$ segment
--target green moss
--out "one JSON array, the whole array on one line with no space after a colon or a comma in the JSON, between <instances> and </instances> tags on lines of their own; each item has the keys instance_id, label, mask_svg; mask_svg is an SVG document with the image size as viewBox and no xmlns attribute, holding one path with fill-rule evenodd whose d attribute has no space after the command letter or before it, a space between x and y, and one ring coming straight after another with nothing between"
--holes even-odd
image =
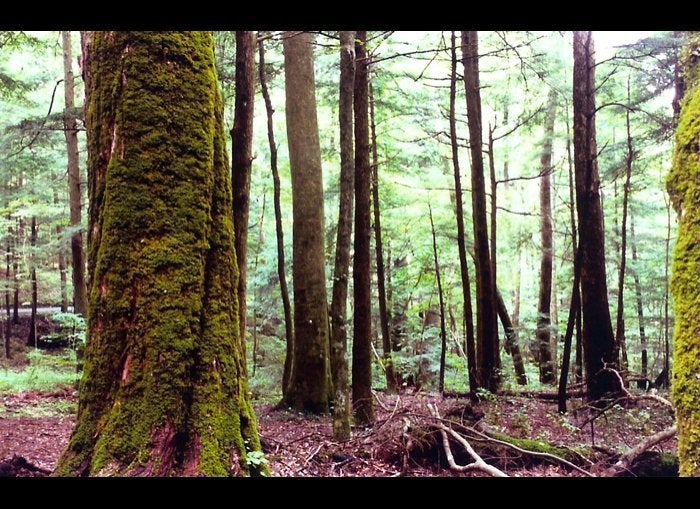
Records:
<instances>
[{"instance_id":1,"label":"green moss","mask_svg":"<svg viewBox=\"0 0 700 509\"><path fill-rule=\"evenodd\" d=\"M673 166L668 177L667 186L673 205L679 216L678 238L675 247L671 285L675 310L673 397L679 432L679 445L680 475L685 476L700 476L700 322L696 319L700 305L700 288L698 272L700 265L700 85L700 37L692 35L682 53L686 94L683 101L677 133Z\"/></svg>"},{"instance_id":2,"label":"green moss","mask_svg":"<svg viewBox=\"0 0 700 509\"><path fill-rule=\"evenodd\" d=\"M88 112L88 141L90 148L91 231L90 262L93 269L90 291L89 334L77 423L70 443L57 468L57 475L76 475L86 470L92 475L171 475L182 469L188 474L226 476L233 472L250 473L245 458L246 450L260 450L255 420L249 401L238 328L235 290L238 276L233 245L230 174L223 130L223 110L213 62L212 35L207 32L102 32L95 33L92 66L93 85ZM239 459L232 470L232 458Z\"/></svg>"},{"instance_id":3,"label":"green moss","mask_svg":"<svg viewBox=\"0 0 700 509\"><path fill-rule=\"evenodd\" d=\"M576 464L580 461L580 457L575 453L577 452L585 456L587 451L574 451L554 446L541 441L515 438L510 436L496 433L490 435L496 439L516 446L522 449L534 452L550 454L569 461Z\"/></svg>"}]
</instances>

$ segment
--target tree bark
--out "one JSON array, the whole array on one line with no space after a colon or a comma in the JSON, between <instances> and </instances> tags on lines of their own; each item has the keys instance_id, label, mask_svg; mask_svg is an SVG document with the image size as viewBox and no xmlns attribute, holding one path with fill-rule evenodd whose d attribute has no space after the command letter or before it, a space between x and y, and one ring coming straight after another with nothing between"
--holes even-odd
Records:
<instances>
[{"instance_id":1,"label":"tree bark","mask_svg":"<svg viewBox=\"0 0 700 509\"><path fill-rule=\"evenodd\" d=\"M539 357L539 370L540 382L544 384L553 384L555 380L551 346L551 305L553 254L553 229L551 195L552 147L557 101L556 90L550 88L545 119L543 148L540 163L540 225L542 249L536 335L538 343Z\"/></svg>"},{"instance_id":2,"label":"tree bark","mask_svg":"<svg viewBox=\"0 0 700 509\"><path fill-rule=\"evenodd\" d=\"M397 382L392 359L390 323L385 285L385 268L383 256L383 250L378 181L378 159L373 88L370 80L369 87L370 121L372 154L372 163L371 167L372 179L372 194L374 223L377 276L380 324L382 335L383 360L388 394L395 394L397 390Z\"/></svg>"},{"instance_id":3,"label":"tree bark","mask_svg":"<svg viewBox=\"0 0 700 509\"><path fill-rule=\"evenodd\" d=\"M13 319L12 321L15 325L19 324L19 295L20 285L18 277L19 262L20 256L19 249L23 244L25 236L25 225L24 220L21 216L17 221L16 235L14 242L15 249L13 255ZM18 188L22 188L22 179L20 175L19 184Z\"/></svg>"},{"instance_id":4,"label":"tree bark","mask_svg":"<svg viewBox=\"0 0 700 509\"><path fill-rule=\"evenodd\" d=\"M88 65L86 117L89 161L90 223L89 265L91 271L88 341L76 423L69 445L59 460L55 475L141 476L267 474L266 466L247 460L250 452L261 451L240 349L236 289L238 274L233 243L231 178L223 128L223 106L217 82L211 32L104 32L89 34L83 39Z\"/></svg>"},{"instance_id":5,"label":"tree bark","mask_svg":"<svg viewBox=\"0 0 700 509\"><path fill-rule=\"evenodd\" d=\"M332 297L330 312L332 325L331 332L331 367L334 390L333 436L337 440L347 440L351 437L350 420L350 402L348 388L347 329L347 306L350 247L352 231L354 171L353 124L353 94L355 67L355 31L340 31L339 127L340 131L340 158L341 162L340 175L339 208Z\"/></svg>"},{"instance_id":6,"label":"tree bark","mask_svg":"<svg viewBox=\"0 0 700 509\"><path fill-rule=\"evenodd\" d=\"M366 31L357 31L355 49L356 57L356 67L354 89L355 176L354 180L355 196L355 222L353 276L354 295L352 383L352 399L355 422L359 425L367 425L373 423L375 419L371 391L372 370L371 343L371 295L370 262L370 183L371 179L369 147L368 60L366 45L367 36Z\"/></svg>"},{"instance_id":7,"label":"tree bark","mask_svg":"<svg viewBox=\"0 0 700 509\"><path fill-rule=\"evenodd\" d=\"M436 278L438 289L440 312L440 333L441 345L440 356L439 379L439 391L442 395L444 391L445 368L446 352L446 337L447 339L445 320L445 308L438 256L436 238L435 228L433 219L432 210L429 203L429 214L433 245L433 252Z\"/></svg>"},{"instance_id":8,"label":"tree bark","mask_svg":"<svg viewBox=\"0 0 700 509\"><path fill-rule=\"evenodd\" d=\"M604 366L616 368L619 362L615 357L615 344L608 303L603 222L603 213L600 200L595 129L595 65L592 32L574 32L574 91L573 96L574 118L574 146L576 193L579 235L579 249L581 253L581 291L584 359L586 367L586 380L589 401L597 401L607 394L615 391L617 382L609 371L602 371Z\"/></svg>"},{"instance_id":9,"label":"tree bark","mask_svg":"<svg viewBox=\"0 0 700 509\"><path fill-rule=\"evenodd\" d=\"M467 257L461 182L456 125L456 104L457 60L456 39L455 32L451 33L451 52L452 60L450 90L450 104L449 121L453 168L454 172L456 203L456 213L459 257L463 299L463 319L466 331L465 338L465 349L467 353L469 388L471 393L475 393L478 386L476 378L476 354L469 274L468 262Z\"/></svg>"},{"instance_id":10,"label":"tree bark","mask_svg":"<svg viewBox=\"0 0 700 509\"><path fill-rule=\"evenodd\" d=\"M76 229L71 237L72 275L74 313L87 316L87 300L85 276L85 266L83 250L83 231L77 230L82 221L82 217L80 176L77 121L75 116L74 81L72 66L71 35L70 31L62 31L63 60L64 68L64 91L65 99L64 122L68 162L70 224L72 228Z\"/></svg>"},{"instance_id":11,"label":"tree bark","mask_svg":"<svg viewBox=\"0 0 700 509\"><path fill-rule=\"evenodd\" d=\"M237 293L239 306L239 323L242 350L245 354L245 346L247 311L246 293L247 281L247 248L250 196L255 87L255 56L256 34L252 31L236 31L235 93L234 116L233 126L230 133L232 144L232 159L233 219L235 248L239 273Z\"/></svg>"},{"instance_id":12,"label":"tree bark","mask_svg":"<svg viewBox=\"0 0 700 509\"><path fill-rule=\"evenodd\" d=\"M507 349L509 350L513 361L517 383L520 385L526 385L527 381L521 352L518 343L518 339L516 331L508 313L506 306L501 294L497 288L496 293L498 315L505 332Z\"/></svg>"},{"instance_id":13,"label":"tree bark","mask_svg":"<svg viewBox=\"0 0 700 509\"><path fill-rule=\"evenodd\" d=\"M492 274L491 272L492 287L495 295L497 291L497 185L495 167L493 129L489 123L488 134L488 152L487 150L489 164L490 186L491 199L490 200L490 225L489 229L490 241L490 255ZM495 353L495 369L496 373L500 373L501 368L500 347L497 322L496 324L494 349ZM497 298L494 296L494 316L498 314Z\"/></svg>"},{"instance_id":14,"label":"tree bark","mask_svg":"<svg viewBox=\"0 0 700 509\"><path fill-rule=\"evenodd\" d=\"M472 160L472 205L474 229L474 241L476 257L477 303L477 378L479 385L493 392L497 391L499 383L496 358L498 352L496 348L497 338L496 307L492 276L492 269L489 251L482 145L481 110L478 58L478 37L476 31L462 31L462 48L470 145Z\"/></svg>"},{"instance_id":15,"label":"tree bark","mask_svg":"<svg viewBox=\"0 0 700 509\"><path fill-rule=\"evenodd\" d=\"M36 321L38 294L36 269L37 261L36 253L37 239L37 226L36 217L32 215L31 223L30 246L31 246L30 263L31 306L31 312L28 339L27 340L27 346L33 347L37 348Z\"/></svg>"},{"instance_id":16,"label":"tree bark","mask_svg":"<svg viewBox=\"0 0 700 509\"><path fill-rule=\"evenodd\" d=\"M265 62L264 42L261 38L258 42L259 48L259 76L262 94L265 103L267 119L267 131L270 154L270 162L273 181L273 194L276 231L277 253L277 269L284 314L286 346L286 352L282 382L282 392L284 397L289 384L293 360L294 331L292 313L287 282L284 241L284 236L282 224L281 195L281 189L277 160L277 147L274 136L273 121L273 109L267 85Z\"/></svg>"},{"instance_id":17,"label":"tree bark","mask_svg":"<svg viewBox=\"0 0 700 509\"><path fill-rule=\"evenodd\" d=\"M698 159L700 152L697 142L700 135L700 124L697 119L700 108L700 92L699 65L696 56L700 50L700 37L695 33L688 36L687 45L683 50L681 63L685 80L685 95L681 103L681 111L677 130L673 164L667 179L667 189L679 220L678 233L673 260L671 290L674 300L675 317L674 340L674 367L672 391L679 436L678 450L681 476L700 477L700 366L700 323L697 317L697 304L700 300L700 286L698 282L698 266L700 259L700 184L698 177Z\"/></svg>"},{"instance_id":18,"label":"tree bark","mask_svg":"<svg viewBox=\"0 0 700 509\"><path fill-rule=\"evenodd\" d=\"M5 302L6 318L4 328L5 341L4 343L6 359L11 359L11 332L12 330L10 298L11 290L11 271L12 245L11 241L13 234L13 228L9 225L6 240L6 262L5 279L6 283L5 298ZM8 213L8 225L11 224L11 217Z\"/></svg>"},{"instance_id":19,"label":"tree bark","mask_svg":"<svg viewBox=\"0 0 700 509\"><path fill-rule=\"evenodd\" d=\"M328 413L332 394L330 367L328 316L325 283L323 184L319 135L316 108L313 45L312 33L304 32L299 34L285 33L284 44L286 109L286 120L292 182L293 216L294 345L294 352L290 381L285 396L285 403L296 410L314 413Z\"/></svg>"}]
</instances>

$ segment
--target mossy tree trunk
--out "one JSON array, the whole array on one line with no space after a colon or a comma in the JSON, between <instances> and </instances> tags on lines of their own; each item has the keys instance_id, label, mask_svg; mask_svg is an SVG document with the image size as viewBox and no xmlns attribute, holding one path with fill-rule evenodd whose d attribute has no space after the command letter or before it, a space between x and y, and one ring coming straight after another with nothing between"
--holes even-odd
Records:
<instances>
[{"instance_id":1,"label":"mossy tree trunk","mask_svg":"<svg viewBox=\"0 0 700 509\"><path fill-rule=\"evenodd\" d=\"M482 146L482 127L478 56L478 36L476 31L462 31L462 49L470 145L472 164L472 214L474 226L474 236L477 294L477 327L476 331L477 355L477 381L480 386L496 393L499 383L499 378L497 370L497 326L495 290L493 283L486 214L486 201Z\"/></svg>"},{"instance_id":2,"label":"mossy tree trunk","mask_svg":"<svg viewBox=\"0 0 700 509\"><path fill-rule=\"evenodd\" d=\"M330 369L329 335L325 280L323 185L319 134L316 109L313 43L312 34L307 32L298 33L286 32L284 40L286 119L292 183L293 215L294 353L289 384L284 397L286 404L298 410L316 413L327 413L330 408L332 387Z\"/></svg>"},{"instance_id":3,"label":"mossy tree trunk","mask_svg":"<svg viewBox=\"0 0 700 509\"><path fill-rule=\"evenodd\" d=\"M240 351L236 290L238 273L233 243L231 179L223 129L223 108L214 66L213 35L209 32L96 32L83 34L84 78L87 88L87 119L90 212L88 341L76 424L69 444L58 463L55 475L218 476L265 473L265 467L248 460L248 452L261 450Z\"/></svg>"},{"instance_id":4,"label":"mossy tree trunk","mask_svg":"<svg viewBox=\"0 0 700 509\"><path fill-rule=\"evenodd\" d=\"M370 185L371 175L370 170L368 78L368 68L366 43L367 35L366 31L357 31L355 48L356 58L356 67L354 91L355 176L354 180L355 198L355 224L353 269L354 313L353 319L352 400L355 422L360 425L369 425L375 420L371 389L372 376L371 331L370 224Z\"/></svg>"},{"instance_id":5,"label":"mossy tree trunk","mask_svg":"<svg viewBox=\"0 0 700 509\"><path fill-rule=\"evenodd\" d=\"M583 334L582 338L588 398L592 402L615 390L617 381L612 373L602 370L605 365L616 368L619 362L615 357L615 344L609 309L605 260L603 213L600 197L600 181L598 172L595 121L595 64L592 32L578 32L574 33L573 111L574 115L574 158L578 220L581 280L581 295Z\"/></svg>"},{"instance_id":6,"label":"mossy tree trunk","mask_svg":"<svg viewBox=\"0 0 700 509\"><path fill-rule=\"evenodd\" d=\"M671 287L675 307L673 397L679 435L679 445L680 476L700 477L700 324L698 320L698 305L700 301L700 288L698 272L700 265L700 150L698 143L700 134L700 34L691 33L681 55L685 95L681 103L680 117L676 135L676 144L673 165L667 181L667 188L679 220L678 235L673 260Z\"/></svg>"},{"instance_id":7,"label":"mossy tree trunk","mask_svg":"<svg viewBox=\"0 0 700 509\"><path fill-rule=\"evenodd\" d=\"M542 246L536 335L538 344L539 358L539 379L542 384L552 384L555 380L551 345L551 309L553 258L553 225L551 195L552 153L552 147L557 101L557 92L550 88L545 119L545 129L543 147L540 162L540 230Z\"/></svg>"},{"instance_id":8,"label":"mossy tree trunk","mask_svg":"<svg viewBox=\"0 0 700 509\"><path fill-rule=\"evenodd\" d=\"M245 353L246 318L247 248L252 158L253 122L255 87L255 56L256 34L252 31L236 31L235 96L233 127L230 134L232 142L232 159L233 217L236 255L239 272L237 294L239 306L239 324L242 349Z\"/></svg>"},{"instance_id":9,"label":"mossy tree trunk","mask_svg":"<svg viewBox=\"0 0 700 509\"><path fill-rule=\"evenodd\" d=\"M70 227L77 228L82 224L82 198L80 178L78 139L78 128L75 114L74 79L72 64L71 31L62 31L62 37L64 72L64 95L65 101L64 122L68 161L68 170L70 221ZM85 267L82 231L75 231L71 237L71 253L74 313L87 316L87 300L85 276Z\"/></svg>"},{"instance_id":10,"label":"mossy tree trunk","mask_svg":"<svg viewBox=\"0 0 700 509\"><path fill-rule=\"evenodd\" d=\"M292 313L287 282L283 228L282 224L281 189L277 160L277 146L275 141L273 125L273 109L267 85L264 43L262 38L258 41L259 61L258 66L261 89L266 109L268 142L270 153L270 163L273 180L273 196L275 216L277 255L277 269L283 306L285 323L286 352L282 382L282 392L284 396L288 387L293 357L293 351L294 335Z\"/></svg>"},{"instance_id":11,"label":"mossy tree trunk","mask_svg":"<svg viewBox=\"0 0 700 509\"><path fill-rule=\"evenodd\" d=\"M331 335L331 363L334 392L334 404L333 435L336 440L345 440L351 437L350 420L350 401L348 387L347 324L347 304L351 238L352 232L354 176L353 121L353 95L355 66L354 31L340 31L339 127L340 133L340 158L341 162L340 175L339 209L332 296L330 314L332 326Z\"/></svg>"}]
</instances>

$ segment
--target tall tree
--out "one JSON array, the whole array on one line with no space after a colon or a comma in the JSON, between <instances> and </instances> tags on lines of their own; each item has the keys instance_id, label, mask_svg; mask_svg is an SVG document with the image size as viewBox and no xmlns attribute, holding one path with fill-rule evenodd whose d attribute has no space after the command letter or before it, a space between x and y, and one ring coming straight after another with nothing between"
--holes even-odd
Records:
<instances>
[{"instance_id":1,"label":"tall tree","mask_svg":"<svg viewBox=\"0 0 700 509\"><path fill-rule=\"evenodd\" d=\"M357 31L355 41L356 67L354 89L355 174L354 178L355 198L355 224L353 270L354 308L353 326L352 395L353 411L356 423L360 425L371 424L374 420L371 388L372 374L371 340L371 289L370 266L370 188L371 175L369 147L368 63L366 46L367 36L366 31Z\"/></svg>"},{"instance_id":2,"label":"tall tree","mask_svg":"<svg viewBox=\"0 0 700 509\"><path fill-rule=\"evenodd\" d=\"M392 359L390 323L385 284L385 267L384 263L379 195L378 164L378 155L375 116L375 102L372 84L370 80L369 87L370 121L372 154L371 175L371 181L372 205L374 220L375 246L380 325L382 336L383 361L388 393L393 395L397 390L397 382Z\"/></svg>"},{"instance_id":3,"label":"tall tree","mask_svg":"<svg viewBox=\"0 0 700 509\"><path fill-rule=\"evenodd\" d=\"M78 131L75 110L74 78L72 68L71 31L62 31L64 74L64 90L65 100L64 123L68 160L69 201L70 209L70 225L74 232L71 237L72 274L74 312L86 316L87 312L87 301L85 275L85 266L83 250L83 235L79 228L82 218L80 174L78 140L77 135Z\"/></svg>"},{"instance_id":4,"label":"tall tree","mask_svg":"<svg viewBox=\"0 0 700 509\"><path fill-rule=\"evenodd\" d=\"M264 38L258 41L259 49L259 76L262 93L266 109L268 142L270 153L270 163L273 180L273 196L275 217L277 252L277 269L284 314L285 326L286 352L282 382L282 391L284 396L289 383L293 358L294 333L292 313L287 283L283 227L282 226L281 190L277 159L277 146L275 142L273 124L273 109L267 85L265 63Z\"/></svg>"},{"instance_id":5,"label":"tall tree","mask_svg":"<svg viewBox=\"0 0 700 509\"><path fill-rule=\"evenodd\" d=\"M38 298L37 275L37 254L36 250L37 242L37 223L36 216L32 216L31 223L31 230L30 241L31 251L29 259L30 259L30 274L31 296L31 310L29 332L27 342L27 346L33 347L37 347L36 322Z\"/></svg>"},{"instance_id":6,"label":"tall tree","mask_svg":"<svg viewBox=\"0 0 700 509\"><path fill-rule=\"evenodd\" d=\"M85 368L81 384L76 424L69 444L58 463L55 475L137 475L141 476L257 474L267 471L260 463L247 461L248 453L260 450L255 417L250 403L240 347L236 290L238 274L233 243L231 178L223 128L223 108L214 65L213 36L211 32L105 32L83 33L83 66L86 95L90 205L89 228L90 305Z\"/></svg>"},{"instance_id":7,"label":"tall tree","mask_svg":"<svg viewBox=\"0 0 700 509\"><path fill-rule=\"evenodd\" d=\"M61 312L65 313L68 312L67 281L65 255L62 246L62 241L58 251L58 264L60 280L61 306ZM60 224L57 224L55 229L57 237L60 240L62 236L63 228ZM59 205L59 199L57 189L54 188L53 193L53 201L54 205Z\"/></svg>"},{"instance_id":8,"label":"tall tree","mask_svg":"<svg viewBox=\"0 0 700 509\"><path fill-rule=\"evenodd\" d=\"M352 229L354 172L353 125L353 96L355 65L354 31L340 31L339 127L340 133L340 175L339 208L332 295L330 314L332 326L331 333L331 367L334 390L334 403L333 434L335 439L342 440L350 438L350 400L348 390L347 326L347 307L350 248Z\"/></svg>"},{"instance_id":9,"label":"tall tree","mask_svg":"<svg viewBox=\"0 0 700 509\"><path fill-rule=\"evenodd\" d=\"M673 166L668 176L667 187L674 208L679 217L678 236L674 253L671 286L675 309L673 398L679 434L678 449L681 475L700 477L700 377L700 323L697 318L697 305L700 300L700 286L698 282L698 269L700 261L700 184L698 159L700 152L697 141L700 136L700 65L697 56L700 51L700 34L693 33L687 36L687 43L681 54L685 95L681 103L680 117L676 134Z\"/></svg>"},{"instance_id":10,"label":"tall tree","mask_svg":"<svg viewBox=\"0 0 700 509\"><path fill-rule=\"evenodd\" d=\"M492 271L489 249L486 213L486 203L482 143L481 101L480 96L478 53L478 36L476 31L462 31L462 48L470 146L472 162L472 215L474 227L474 237L477 292L477 380L479 385L493 392L498 389L499 381L497 370L497 324L495 290L493 286Z\"/></svg>"},{"instance_id":11,"label":"tall tree","mask_svg":"<svg viewBox=\"0 0 700 509\"><path fill-rule=\"evenodd\" d=\"M600 181L598 172L595 121L595 64L592 32L575 31L573 39L574 65L573 73L574 155L576 198L580 257L583 348L586 373L587 395L590 401L598 400L608 393L615 391L617 379L612 372L602 370L606 366L616 368L618 364L615 354L615 345L608 302L604 241L603 214L599 193Z\"/></svg>"},{"instance_id":12,"label":"tall tree","mask_svg":"<svg viewBox=\"0 0 700 509\"><path fill-rule=\"evenodd\" d=\"M629 201L631 174L634 155L630 124L630 111L627 107L626 115L627 152L625 162L625 178L623 190L622 218L620 236L620 259L618 279L618 288L616 322L616 347L619 352L620 366L623 372L625 378L628 364L625 337L624 310L624 284L626 268L627 232L628 203ZM630 101L630 84L628 76L627 89L627 94L628 104Z\"/></svg>"},{"instance_id":13,"label":"tall tree","mask_svg":"<svg viewBox=\"0 0 700 509\"><path fill-rule=\"evenodd\" d=\"M296 409L314 413L328 413L332 395L330 364L328 318L325 283L323 184L319 135L316 107L313 44L312 34L307 32L298 33L286 32L284 38L284 55L287 132L292 182L293 216L294 343L294 351L290 381L284 397L286 404Z\"/></svg>"},{"instance_id":14,"label":"tall tree","mask_svg":"<svg viewBox=\"0 0 700 509\"><path fill-rule=\"evenodd\" d=\"M239 307L239 321L241 344L245 352L246 321L247 245L250 199L250 184L251 178L255 83L255 56L256 34L252 31L236 31L235 94L233 126L230 133L232 144L232 159L233 217L235 246L239 275L237 292Z\"/></svg>"},{"instance_id":15,"label":"tall tree","mask_svg":"<svg viewBox=\"0 0 700 509\"><path fill-rule=\"evenodd\" d=\"M543 147L540 162L540 228L542 249L536 335L538 344L540 383L549 384L555 381L554 370L551 347L551 307L553 259L553 225L551 195L552 154L552 145L554 134L554 124L556 116L557 93L554 89L550 88L545 118L545 127Z\"/></svg>"},{"instance_id":16,"label":"tall tree","mask_svg":"<svg viewBox=\"0 0 700 509\"><path fill-rule=\"evenodd\" d=\"M461 182L456 124L456 104L457 61L456 38L455 33L451 32L451 66L449 123L455 188L457 232L458 236L458 247L463 298L463 320L466 328L465 341L467 357L469 388L471 393L475 393L478 386L476 375L476 353L469 273L467 257Z\"/></svg>"},{"instance_id":17,"label":"tall tree","mask_svg":"<svg viewBox=\"0 0 700 509\"><path fill-rule=\"evenodd\" d=\"M647 340L645 328L642 293L641 283L636 265L638 261L636 238L634 224L634 216L630 211L630 234L632 258L635 266L632 272L634 283L636 304L639 328L641 356L641 376L644 380L648 378L648 363Z\"/></svg>"},{"instance_id":18,"label":"tall tree","mask_svg":"<svg viewBox=\"0 0 700 509\"><path fill-rule=\"evenodd\" d=\"M440 395L444 393L445 366L446 354L446 337L445 314L445 307L438 255L435 228L433 219L432 210L429 203L429 216L431 227L435 273L437 283L440 309L440 334L441 342L439 376L439 389Z\"/></svg>"}]
</instances>

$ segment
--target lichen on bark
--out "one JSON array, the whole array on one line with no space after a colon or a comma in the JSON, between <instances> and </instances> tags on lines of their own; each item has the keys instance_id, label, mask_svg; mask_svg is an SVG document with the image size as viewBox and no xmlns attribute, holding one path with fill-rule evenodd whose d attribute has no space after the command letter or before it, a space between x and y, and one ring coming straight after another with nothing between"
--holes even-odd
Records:
<instances>
[{"instance_id":1,"label":"lichen on bark","mask_svg":"<svg viewBox=\"0 0 700 509\"><path fill-rule=\"evenodd\" d=\"M223 129L223 108L214 66L213 39L210 32L94 32L91 42L87 117L90 214L88 343L76 425L71 440L57 467L56 475L223 475L268 473L264 466L252 468L246 460L247 452L260 449L239 343L236 289L238 277L233 241L231 180Z\"/></svg>"},{"instance_id":2,"label":"lichen on bark","mask_svg":"<svg viewBox=\"0 0 700 509\"><path fill-rule=\"evenodd\" d=\"M671 285L675 310L673 388L673 398L679 433L679 446L680 476L700 476L700 323L697 318L700 307L700 278L698 271L700 261L700 36L692 33L680 55L686 92L681 107L681 114L677 130L673 165L667 179L667 189L679 218L678 237L675 248Z\"/></svg>"}]
</instances>

